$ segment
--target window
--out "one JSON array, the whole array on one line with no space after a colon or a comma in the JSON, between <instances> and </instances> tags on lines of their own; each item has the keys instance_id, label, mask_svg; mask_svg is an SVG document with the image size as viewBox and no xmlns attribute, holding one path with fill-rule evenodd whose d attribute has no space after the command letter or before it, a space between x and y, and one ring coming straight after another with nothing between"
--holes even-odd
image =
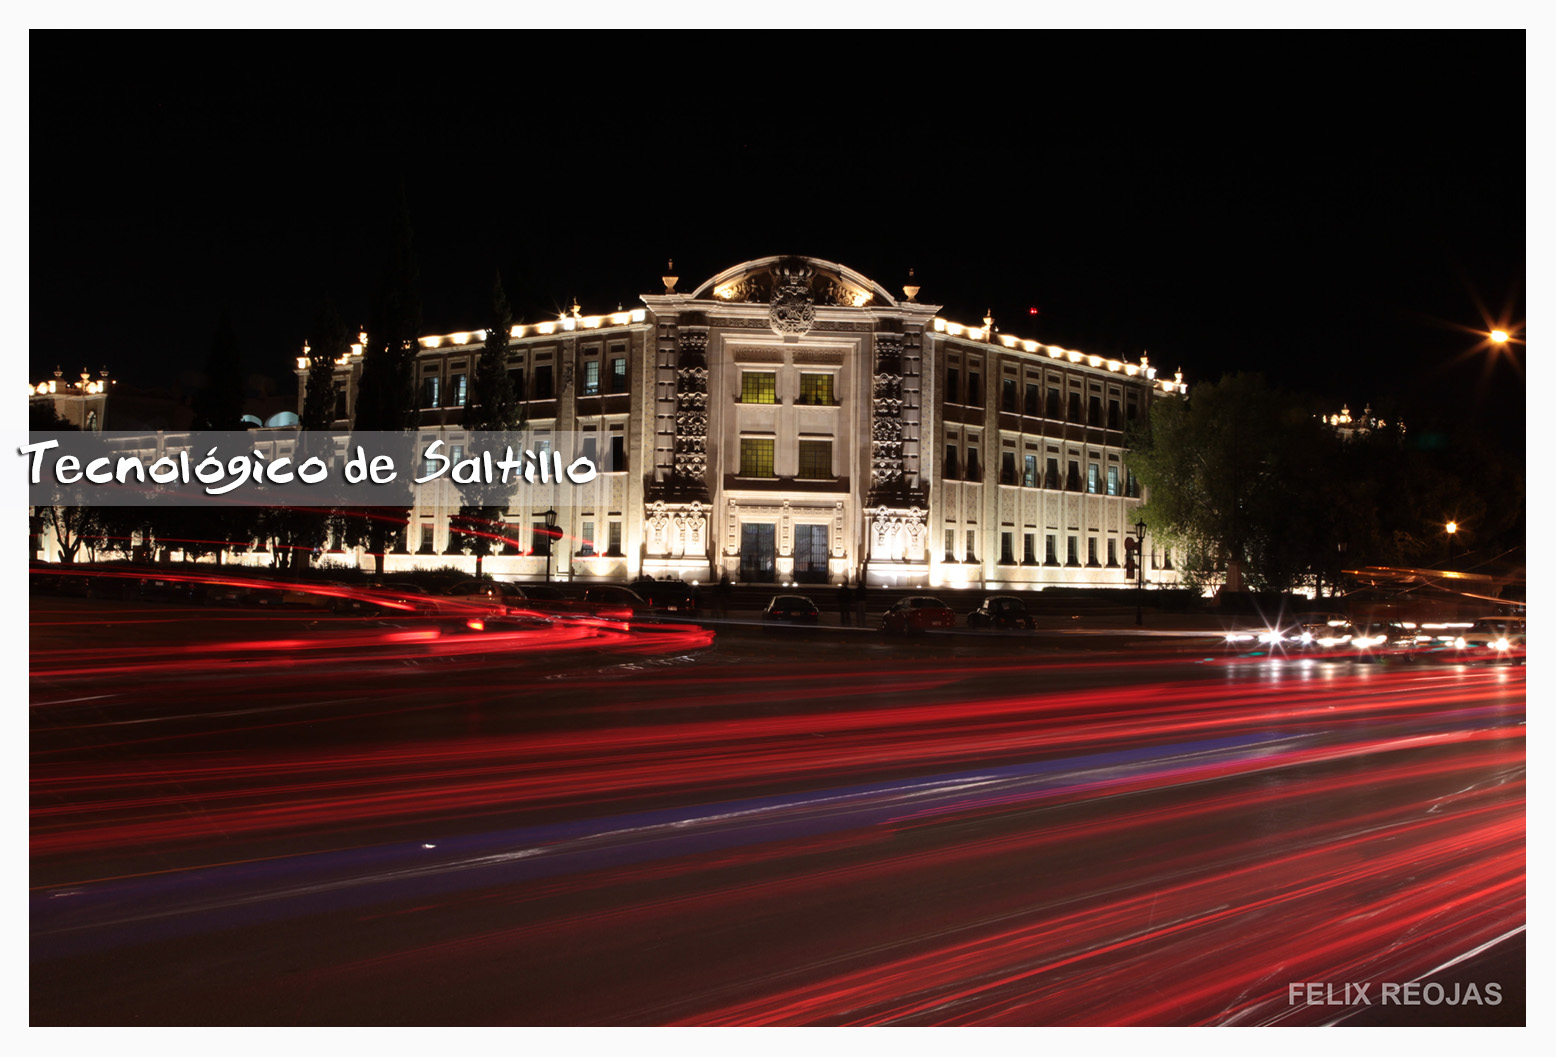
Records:
<instances>
[{"instance_id":1,"label":"window","mask_svg":"<svg viewBox=\"0 0 1556 1057\"><path fill-rule=\"evenodd\" d=\"M1120 405L1117 399L1113 399L1109 401L1108 412L1108 428L1116 430L1122 428L1122 423Z\"/></svg>"},{"instance_id":2,"label":"window","mask_svg":"<svg viewBox=\"0 0 1556 1057\"><path fill-rule=\"evenodd\" d=\"M1067 556L1066 565L1072 567L1079 566L1078 551L1078 538L1073 535L1067 536Z\"/></svg>"},{"instance_id":3,"label":"window","mask_svg":"<svg viewBox=\"0 0 1556 1057\"><path fill-rule=\"evenodd\" d=\"M1008 531L1001 531L1001 549L1000 564L1014 564L1013 541L1013 533Z\"/></svg>"},{"instance_id":4,"label":"window","mask_svg":"<svg viewBox=\"0 0 1556 1057\"><path fill-rule=\"evenodd\" d=\"M1035 553L1035 533L1028 532L1023 534L1023 564L1028 565L1037 565Z\"/></svg>"},{"instance_id":5,"label":"window","mask_svg":"<svg viewBox=\"0 0 1556 1057\"><path fill-rule=\"evenodd\" d=\"M532 522L532 544L530 553L537 557L549 557L551 553L553 536L558 530L548 529L544 521Z\"/></svg>"},{"instance_id":6,"label":"window","mask_svg":"<svg viewBox=\"0 0 1556 1057\"><path fill-rule=\"evenodd\" d=\"M1088 557L1087 566L1098 566L1097 553L1097 541L1095 537L1088 537Z\"/></svg>"},{"instance_id":7,"label":"window","mask_svg":"<svg viewBox=\"0 0 1556 1057\"><path fill-rule=\"evenodd\" d=\"M1004 378L1001 384L1001 411L1013 413L1017 410L1017 384L1014 378Z\"/></svg>"},{"instance_id":8,"label":"window","mask_svg":"<svg viewBox=\"0 0 1556 1057\"><path fill-rule=\"evenodd\" d=\"M835 403L833 393L833 374L800 373L800 391L798 403L806 405L830 406Z\"/></svg>"},{"instance_id":9,"label":"window","mask_svg":"<svg viewBox=\"0 0 1556 1057\"><path fill-rule=\"evenodd\" d=\"M1038 487L1037 455L1027 453L1024 457L1024 468L1023 483L1025 487Z\"/></svg>"},{"instance_id":10,"label":"window","mask_svg":"<svg viewBox=\"0 0 1556 1057\"><path fill-rule=\"evenodd\" d=\"M1052 566L1058 564L1056 534L1045 534L1045 564Z\"/></svg>"},{"instance_id":11,"label":"window","mask_svg":"<svg viewBox=\"0 0 1556 1057\"><path fill-rule=\"evenodd\" d=\"M776 374L772 372L747 372L742 372L742 388L740 400L743 403L768 404L776 403Z\"/></svg>"},{"instance_id":12,"label":"window","mask_svg":"<svg viewBox=\"0 0 1556 1057\"><path fill-rule=\"evenodd\" d=\"M420 532L420 545L418 553L423 554L434 554L434 527L430 524L422 524Z\"/></svg>"},{"instance_id":13,"label":"window","mask_svg":"<svg viewBox=\"0 0 1556 1057\"><path fill-rule=\"evenodd\" d=\"M1077 492L1081 490L1081 483L1079 465L1077 460L1071 459L1068 464L1067 490Z\"/></svg>"},{"instance_id":14,"label":"window","mask_svg":"<svg viewBox=\"0 0 1556 1057\"><path fill-rule=\"evenodd\" d=\"M1110 567L1118 567L1116 552L1116 540L1110 538L1107 542L1107 565Z\"/></svg>"},{"instance_id":15,"label":"window","mask_svg":"<svg viewBox=\"0 0 1556 1057\"><path fill-rule=\"evenodd\" d=\"M1049 457L1046 461L1046 472L1045 487L1051 489L1057 489L1061 488L1058 459L1055 457Z\"/></svg>"},{"instance_id":16,"label":"window","mask_svg":"<svg viewBox=\"0 0 1556 1057\"><path fill-rule=\"evenodd\" d=\"M586 459L591 463L597 465L597 444L595 432L591 430L586 432L583 439L581 456Z\"/></svg>"},{"instance_id":17,"label":"window","mask_svg":"<svg viewBox=\"0 0 1556 1057\"><path fill-rule=\"evenodd\" d=\"M965 557L968 562L976 562L976 549L975 544L976 534L975 530L967 530L965 535L966 543Z\"/></svg>"},{"instance_id":18,"label":"window","mask_svg":"<svg viewBox=\"0 0 1556 1057\"><path fill-rule=\"evenodd\" d=\"M1128 471L1126 479L1126 496L1133 498L1138 498L1140 493L1138 480L1132 471Z\"/></svg>"},{"instance_id":19,"label":"window","mask_svg":"<svg viewBox=\"0 0 1556 1057\"><path fill-rule=\"evenodd\" d=\"M742 438L740 442L740 477L774 477L774 440L770 438Z\"/></svg>"},{"instance_id":20,"label":"window","mask_svg":"<svg viewBox=\"0 0 1556 1057\"><path fill-rule=\"evenodd\" d=\"M462 407L466 406L468 399L468 380L466 374L460 373L451 377L451 389L453 393L453 406Z\"/></svg>"},{"instance_id":21,"label":"window","mask_svg":"<svg viewBox=\"0 0 1556 1057\"><path fill-rule=\"evenodd\" d=\"M416 476L426 477L433 473L437 467L435 462L428 454L431 450L431 444L423 449L422 466L421 473Z\"/></svg>"},{"instance_id":22,"label":"window","mask_svg":"<svg viewBox=\"0 0 1556 1057\"><path fill-rule=\"evenodd\" d=\"M967 385L966 404L973 406L982 406L981 377L979 373L969 370L967 378Z\"/></svg>"},{"instance_id":23,"label":"window","mask_svg":"<svg viewBox=\"0 0 1556 1057\"><path fill-rule=\"evenodd\" d=\"M1119 495L1119 467L1115 465L1109 465L1107 469L1107 495L1111 496L1115 496Z\"/></svg>"},{"instance_id":24,"label":"window","mask_svg":"<svg viewBox=\"0 0 1556 1057\"><path fill-rule=\"evenodd\" d=\"M502 542L501 553L505 555L515 555L519 553L515 539L516 531L512 524L505 520L501 528Z\"/></svg>"},{"instance_id":25,"label":"window","mask_svg":"<svg viewBox=\"0 0 1556 1057\"><path fill-rule=\"evenodd\" d=\"M535 367L535 399L544 400L554 398L553 379L553 368L549 363Z\"/></svg>"},{"instance_id":26,"label":"window","mask_svg":"<svg viewBox=\"0 0 1556 1057\"><path fill-rule=\"evenodd\" d=\"M1088 463L1087 478L1087 486L1086 491L1090 494L1096 494L1099 492L1100 480L1100 468L1098 463L1094 462Z\"/></svg>"},{"instance_id":27,"label":"window","mask_svg":"<svg viewBox=\"0 0 1556 1057\"><path fill-rule=\"evenodd\" d=\"M794 528L793 571L796 581L808 583L827 583L829 567L828 525L796 524Z\"/></svg>"},{"instance_id":28,"label":"window","mask_svg":"<svg viewBox=\"0 0 1556 1057\"><path fill-rule=\"evenodd\" d=\"M967 452L966 481L977 481L981 479L979 461L978 448L973 446L969 445Z\"/></svg>"},{"instance_id":29,"label":"window","mask_svg":"<svg viewBox=\"0 0 1556 1057\"><path fill-rule=\"evenodd\" d=\"M608 556L622 556L622 522L618 520L608 522L609 543Z\"/></svg>"},{"instance_id":30,"label":"window","mask_svg":"<svg viewBox=\"0 0 1556 1057\"><path fill-rule=\"evenodd\" d=\"M805 479L828 479L832 478L832 442L800 440L799 445L799 458L798 477Z\"/></svg>"},{"instance_id":31,"label":"window","mask_svg":"<svg viewBox=\"0 0 1556 1057\"><path fill-rule=\"evenodd\" d=\"M464 444L456 444L451 446L450 458L451 462L450 467L459 464L464 458Z\"/></svg>"},{"instance_id":32,"label":"window","mask_svg":"<svg viewBox=\"0 0 1556 1057\"><path fill-rule=\"evenodd\" d=\"M1097 426L1103 425L1102 412L1102 402L1099 396L1093 395L1088 398L1088 425Z\"/></svg>"},{"instance_id":33,"label":"window","mask_svg":"<svg viewBox=\"0 0 1556 1057\"><path fill-rule=\"evenodd\" d=\"M440 405L440 378L434 375L424 377L422 382L421 395L421 406L426 409L437 409Z\"/></svg>"},{"instance_id":34,"label":"window","mask_svg":"<svg viewBox=\"0 0 1556 1057\"><path fill-rule=\"evenodd\" d=\"M1067 420L1071 422L1080 423L1082 414L1081 409L1081 395L1077 392L1071 392L1069 395L1069 405L1068 409Z\"/></svg>"},{"instance_id":35,"label":"window","mask_svg":"<svg viewBox=\"0 0 1556 1057\"><path fill-rule=\"evenodd\" d=\"M955 531L952 529L945 529L945 553L944 560L948 562L952 562L956 560L954 556L955 544Z\"/></svg>"},{"instance_id":36,"label":"window","mask_svg":"<svg viewBox=\"0 0 1556 1057\"><path fill-rule=\"evenodd\" d=\"M627 361L625 356L612 357L610 364L610 392L615 393L625 392L627 388Z\"/></svg>"},{"instance_id":37,"label":"window","mask_svg":"<svg viewBox=\"0 0 1556 1057\"><path fill-rule=\"evenodd\" d=\"M347 418L347 394L344 386L337 384L335 391L335 400L334 419L338 420Z\"/></svg>"},{"instance_id":38,"label":"window","mask_svg":"<svg viewBox=\"0 0 1556 1057\"><path fill-rule=\"evenodd\" d=\"M957 445L948 443L945 449L943 476L947 479L956 479L958 475Z\"/></svg>"},{"instance_id":39,"label":"window","mask_svg":"<svg viewBox=\"0 0 1556 1057\"><path fill-rule=\"evenodd\" d=\"M606 470L618 472L628 469L625 448L624 435L618 432L613 432L610 439L610 460Z\"/></svg>"},{"instance_id":40,"label":"window","mask_svg":"<svg viewBox=\"0 0 1556 1057\"><path fill-rule=\"evenodd\" d=\"M508 368L507 372L510 386L515 400L523 402L526 398L525 372L522 366Z\"/></svg>"},{"instance_id":41,"label":"window","mask_svg":"<svg viewBox=\"0 0 1556 1057\"><path fill-rule=\"evenodd\" d=\"M959 382L959 372L957 368L949 367L946 373L946 385L945 402L959 402L958 386Z\"/></svg>"},{"instance_id":42,"label":"window","mask_svg":"<svg viewBox=\"0 0 1556 1057\"><path fill-rule=\"evenodd\" d=\"M1013 485L1017 484L1016 473L1015 453L1010 451L1001 452L1000 484Z\"/></svg>"},{"instance_id":43,"label":"window","mask_svg":"<svg viewBox=\"0 0 1556 1057\"><path fill-rule=\"evenodd\" d=\"M1024 409L1024 414L1028 416L1039 416L1039 385L1030 382L1025 384Z\"/></svg>"},{"instance_id":44,"label":"window","mask_svg":"<svg viewBox=\"0 0 1556 1057\"><path fill-rule=\"evenodd\" d=\"M1061 418L1061 389L1056 386L1050 386L1047 391L1047 404L1045 413L1047 418L1057 420Z\"/></svg>"},{"instance_id":45,"label":"window","mask_svg":"<svg viewBox=\"0 0 1556 1057\"><path fill-rule=\"evenodd\" d=\"M579 554L583 556L592 556L594 552L595 521L582 521L582 527Z\"/></svg>"},{"instance_id":46,"label":"window","mask_svg":"<svg viewBox=\"0 0 1556 1057\"><path fill-rule=\"evenodd\" d=\"M598 359L585 359L584 366L584 382L583 395L598 395L600 391L600 365Z\"/></svg>"}]
</instances>

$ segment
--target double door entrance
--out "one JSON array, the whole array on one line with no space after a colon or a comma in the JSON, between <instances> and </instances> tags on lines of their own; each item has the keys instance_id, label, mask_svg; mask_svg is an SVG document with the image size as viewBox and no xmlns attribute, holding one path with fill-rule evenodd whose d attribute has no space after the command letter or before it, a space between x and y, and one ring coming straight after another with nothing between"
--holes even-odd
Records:
<instances>
[{"instance_id":1,"label":"double door entrance","mask_svg":"<svg viewBox=\"0 0 1556 1057\"><path fill-rule=\"evenodd\" d=\"M740 571L739 577L742 582L774 582L776 578L776 525L768 523L746 523L741 526ZM827 583L829 550L827 525L794 525L793 578L802 583Z\"/></svg>"}]
</instances>

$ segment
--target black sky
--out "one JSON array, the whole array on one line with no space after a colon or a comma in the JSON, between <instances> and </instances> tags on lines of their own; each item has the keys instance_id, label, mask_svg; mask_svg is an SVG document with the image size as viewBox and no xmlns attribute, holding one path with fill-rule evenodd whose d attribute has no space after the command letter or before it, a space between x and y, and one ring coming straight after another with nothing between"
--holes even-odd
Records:
<instances>
[{"instance_id":1,"label":"black sky","mask_svg":"<svg viewBox=\"0 0 1556 1057\"><path fill-rule=\"evenodd\" d=\"M365 319L400 184L410 199L427 333L479 327L497 269L523 319L552 318L576 296L588 312L635 305L674 256L683 291L736 262L777 253L803 253L848 264L897 292L913 267L922 294L950 319L976 323L989 308L1007 333L1184 370L1191 384L1244 368L1356 408L1402 401L1467 413L1522 441L1522 366L1468 354L1489 317L1522 322L1525 210L1523 33L1179 33L641 33L32 35L31 377L101 365L135 384L187 383L203 363L223 307L231 311L251 373L274 376L282 390L320 298L329 295L352 325Z\"/></svg>"}]
</instances>

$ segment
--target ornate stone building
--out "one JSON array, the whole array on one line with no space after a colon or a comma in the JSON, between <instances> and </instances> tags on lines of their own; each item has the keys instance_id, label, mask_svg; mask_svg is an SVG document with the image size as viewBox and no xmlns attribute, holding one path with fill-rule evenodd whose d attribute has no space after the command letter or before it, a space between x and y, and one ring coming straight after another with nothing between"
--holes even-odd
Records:
<instances>
[{"instance_id":1,"label":"ornate stone building","mask_svg":"<svg viewBox=\"0 0 1556 1057\"><path fill-rule=\"evenodd\" d=\"M1155 400L1183 393L1182 377L1160 381L1148 362L1126 363L999 334L987 318L979 328L946 321L909 286L900 298L848 267L814 258L770 257L737 265L682 293L673 275L637 309L592 317L576 308L559 320L512 327L509 369L533 431L580 434L605 471L562 506L565 547L550 556L553 577L614 581L644 575L704 581L835 583L865 579L873 585L1037 588L1046 585L1125 585L1124 546L1141 499L1124 446L1124 429ZM480 331L423 338L417 365L423 430L441 429L456 444L459 413L486 335ZM534 530L549 497L528 489L510 506L512 546L485 561L486 569L503 580L540 578L547 568L543 536ZM400 555L390 555L386 568L467 561L446 556L457 498L451 489L424 491ZM336 366L338 427L348 427L361 369L360 347ZM1147 535L1144 552L1151 582L1175 581L1170 562ZM309 360L298 360L300 412Z\"/></svg>"}]
</instances>

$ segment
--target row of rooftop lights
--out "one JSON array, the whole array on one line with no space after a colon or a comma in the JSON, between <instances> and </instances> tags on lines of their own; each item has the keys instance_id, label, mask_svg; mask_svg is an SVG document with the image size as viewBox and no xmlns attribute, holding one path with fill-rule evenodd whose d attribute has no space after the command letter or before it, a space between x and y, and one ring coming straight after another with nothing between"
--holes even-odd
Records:
<instances>
[{"instance_id":1,"label":"row of rooftop lights","mask_svg":"<svg viewBox=\"0 0 1556 1057\"><path fill-rule=\"evenodd\" d=\"M34 386L29 384L29 396L55 395L61 392L78 395L90 395L104 393L110 383L108 379L109 370L105 367L101 370L99 379L93 380L89 371L83 368L78 382L64 382L62 369L56 368L53 379L41 382Z\"/></svg>"},{"instance_id":2,"label":"row of rooftop lights","mask_svg":"<svg viewBox=\"0 0 1556 1057\"><path fill-rule=\"evenodd\" d=\"M1036 353L1043 349L1051 359L1062 359L1135 377L1141 374L1160 385L1165 392L1188 392L1180 369L1173 380L1156 380L1156 370L1145 355L1135 364L1001 334L998 339L1007 348ZM558 320L529 324L514 324L510 330L510 338L522 338L534 334L543 335L644 322L647 309L636 309L603 315L583 316L576 301L570 313L563 313ZM478 330L422 337L418 340L423 349L436 349L446 345L452 348L486 341L486 330ZM988 341L993 322L986 318L984 328L971 327L938 318L933 319L934 331L978 341ZM351 356L360 356L368 338L363 331L347 356L336 361L341 365L347 364ZM306 369L309 365L310 346L305 343L302 356L297 357L297 368Z\"/></svg>"}]
</instances>

